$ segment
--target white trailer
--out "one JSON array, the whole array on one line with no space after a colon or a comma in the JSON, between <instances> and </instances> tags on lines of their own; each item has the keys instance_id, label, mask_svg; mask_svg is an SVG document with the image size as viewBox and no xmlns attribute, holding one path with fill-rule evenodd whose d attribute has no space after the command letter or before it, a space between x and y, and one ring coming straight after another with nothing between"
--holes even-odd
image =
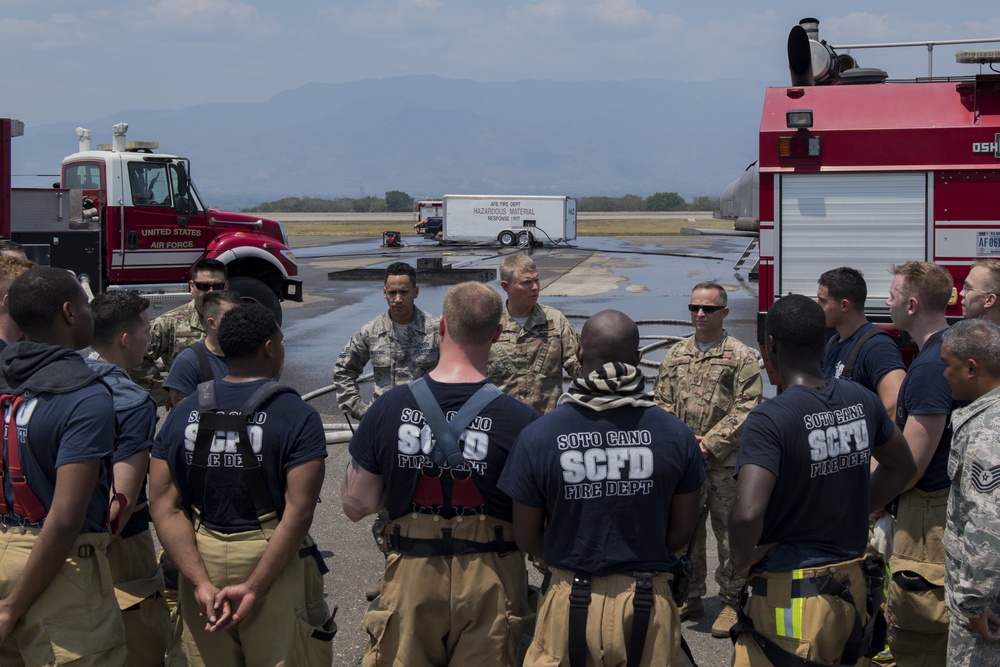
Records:
<instances>
[{"instance_id":1,"label":"white trailer","mask_svg":"<svg viewBox=\"0 0 1000 667\"><path fill-rule=\"evenodd\" d=\"M505 246L520 245L531 245L538 241L552 243L576 239L576 200L567 196L457 195L444 195L442 241L495 241Z\"/></svg>"}]
</instances>

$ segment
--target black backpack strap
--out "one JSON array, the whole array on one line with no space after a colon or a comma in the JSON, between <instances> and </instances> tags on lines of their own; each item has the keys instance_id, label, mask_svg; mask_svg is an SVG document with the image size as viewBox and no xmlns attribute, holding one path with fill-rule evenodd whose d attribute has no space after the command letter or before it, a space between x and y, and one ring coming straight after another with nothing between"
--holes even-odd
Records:
<instances>
[{"instance_id":1,"label":"black backpack strap","mask_svg":"<svg viewBox=\"0 0 1000 667\"><path fill-rule=\"evenodd\" d=\"M866 605L869 618L863 629L862 646L865 650L865 657L873 657L885 647L887 638L887 623L882 606L884 598L886 568L884 559L880 556L867 558L862 564L862 569L866 579L867 587Z\"/></svg>"},{"instance_id":2,"label":"black backpack strap","mask_svg":"<svg viewBox=\"0 0 1000 667\"><path fill-rule=\"evenodd\" d=\"M891 335L886 331L876 326L868 330L860 337L852 348L844 364L840 377L842 379L851 380L853 376L853 368L864 344L873 337L877 335L883 334L891 337Z\"/></svg>"},{"instance_id":3,"label":"black backpack strap","mask_svg":"<svg viewBox=\"0 0 1000 667\"><path fill-rule=\"evenodd\" d=\"M824 346L823 351L823 358L825 359L826 355L831 348L840 336L836 333L829 338Z\"/></svg>"},{"instance_id":4,"label":"black backpack strap","mask_svg":"<svg viewBox=\"0 0 1000 667\"><path fill-rule=\"evenodd\" d=\"M191 346L192 349L199 362L200 374L201 383L212 381L215 379L214 372L211 366L208 356L209 352L204 341L199 341Z\"/></svg>"},{"instance_id":5,"label":"black backpack strap","mask_svg":"<svg viewBox=\"0 0 1000 667\"><path fill-rule=\"evenodd\" d=\"M217 404L215 392L215 383L213 378L202 382L198 384L196 391L198 398L199 412L212 411L217 410Z\"/></svg>"},{"instance_id":6,"label":"black backpack strap","mask_svg":"<svg viewBox=\"0 0 1000 667\"><path fill-rule=\"evenodd\" d=\"M569 599L570 606L568 622L568 655L570 667L585 667L587 650L586 631L588 611L591 601L591 583L589 575L582 573L574 573Z\"/></svg>"},{"instance_id":7,"label":"black backpack strap","mask_svg":"<svg viewBox=\"0 0 1000 667\"><path fill-rule=\"evenodd\" d=\"M496 386L488 382L470 397L449 423L427 384L425 378L421 377L411 382L408 386L423 414L427 425L435 437L435 446L430 455L431 460L440 467L456 468L465 463L459 444L459 438L465 429L486 407L503 394Z\"/></svg>"},{"instance_id":8,"label":"black backpack strap","mask_svg":"<svg viewBox=\"0 0 1000 667\"><path fill-rule=\"evenodd\" d=\"M203 417L207 414L214 413L217 407L214 381L207 381L199 384L196 391L200 415L191 462L188 467L188 483L191 494L191 505L197 512L201 513L204 503L208 464L212 441L215 436L214 431L205 427Z\"/></svg>"},{"instance_id":9,"label":"black backpack strap","mask_svg":"<svg viewBox=\"0 0 1000 667\"><path fill-rule=\"evenodd\" d=\"M281 393L297 393L292 387L275 382L268 382L256 390L247 400L237 414L221 414L216 412L215 381L200 383L197 390L200 412L194 452L189 470L189 485L192 496L192 504L200 513L203 509L210 449L217 431L237 433L238 437L236 442L237 452L240 457L243 478L253 501L258 520L262 526L267 522L276 519L278 515L268 489L256 455L252 447L247 430L247 418L274 396Z\"/></svg>"},{"instance_id":10,"label":"black backpack strap","mask_svg":"<svg viewBox=\"0 0 1000 667\"><path fill-rule=\"evenodd\" d=\"M633 615L631 633L627 653L627 667L638 667L642 656L650 621L651 612L654 603L653 582L653 574L649 572L636 572L635 577L635 590L633 598Z\"/></svg>"},{"instance_id":11,"label":"black backpack strap","mask_svg":"<svg viewBox=\"0 0 1000 667\"><path fill-rule=\"evenodd\" d=\"M276 381L270 381L258 388L247 400L239 410L249 417L274 396L283 393L292 393L299 397L298 391L288 385L282 384Z\"/></svg>"}]
</instances>

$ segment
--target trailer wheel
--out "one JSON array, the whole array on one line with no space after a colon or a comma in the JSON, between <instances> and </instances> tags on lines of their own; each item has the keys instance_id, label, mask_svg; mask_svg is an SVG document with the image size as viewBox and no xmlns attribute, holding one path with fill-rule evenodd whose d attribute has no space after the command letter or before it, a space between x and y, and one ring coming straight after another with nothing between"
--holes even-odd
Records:
<instances>
[{"instance_id":1,"label":"trailer wheel","mask_svg":"<svg viewBox=\"0 0 1000 667\"><path fill-rule=\"evenodd\" d=\"M532 247L534 244L534 239L532 233L525 231L521 231L517 236L517 242L519 246Z\"/></svg>"},{"instance_id":2,"label":"trailer wheel","mask_svg":"<svg viewBox=\"0 0 1000 667\"><path fill-rule=\"evenodd\" d=\"M513 246L517 240L517 238L514 233L510 230L503 230L498 236L497 240L501 245L506 247Z\"/></svg>"},{"instance_id":3,"label":"trailer wheel","mask_svg":"<svg viewBox=\"0 0 1000 667\"><path fill-rule=\"evenodd\" d=\"M230 289L240 293L242 300L246 303L259 303L272 311L279 325L282 323L282 309L277 295L263 282L257 279L245 276L238 276L230 279Z\"/></svg>"}]
</instances>

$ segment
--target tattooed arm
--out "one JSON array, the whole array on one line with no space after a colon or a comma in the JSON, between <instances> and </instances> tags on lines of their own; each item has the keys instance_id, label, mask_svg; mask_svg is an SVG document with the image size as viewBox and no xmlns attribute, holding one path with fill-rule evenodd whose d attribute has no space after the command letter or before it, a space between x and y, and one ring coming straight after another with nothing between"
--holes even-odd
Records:
<instances>
[{"instance_id":1,"label":"tattooed arm","mask_svg":"<svg viewBox=\"0 0 1000 667\"><path fill-rule=\"evenodd\" d=\"M382 476L370 472L361 467L355 460L351 459L348 463L342 484L341 493L342 504L345 515L351 520L356 522L382 509L383 505L384 480Z\"/></svg>"}]
</instances>

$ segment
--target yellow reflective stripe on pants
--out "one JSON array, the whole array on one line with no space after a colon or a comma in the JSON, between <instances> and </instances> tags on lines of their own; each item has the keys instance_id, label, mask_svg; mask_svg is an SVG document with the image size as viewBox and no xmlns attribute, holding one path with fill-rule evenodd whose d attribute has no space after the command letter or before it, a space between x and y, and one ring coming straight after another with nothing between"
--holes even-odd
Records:
<instances>
[{"instance_id":1,"label":"yellow reflective stripe on pants","mask_svg":"<svg viewBox=\"0 0 1000 667\"><path fill-rule=\"evenodd\" d=\"M775 623L778 634L782 636L797 639L802 639L802 598L798 597L792 597L790 608L779 608L775 609ZM799 569L792 572L792 580L798 580L803 578L803 570Z\"/></svg>"}]
</instances>

